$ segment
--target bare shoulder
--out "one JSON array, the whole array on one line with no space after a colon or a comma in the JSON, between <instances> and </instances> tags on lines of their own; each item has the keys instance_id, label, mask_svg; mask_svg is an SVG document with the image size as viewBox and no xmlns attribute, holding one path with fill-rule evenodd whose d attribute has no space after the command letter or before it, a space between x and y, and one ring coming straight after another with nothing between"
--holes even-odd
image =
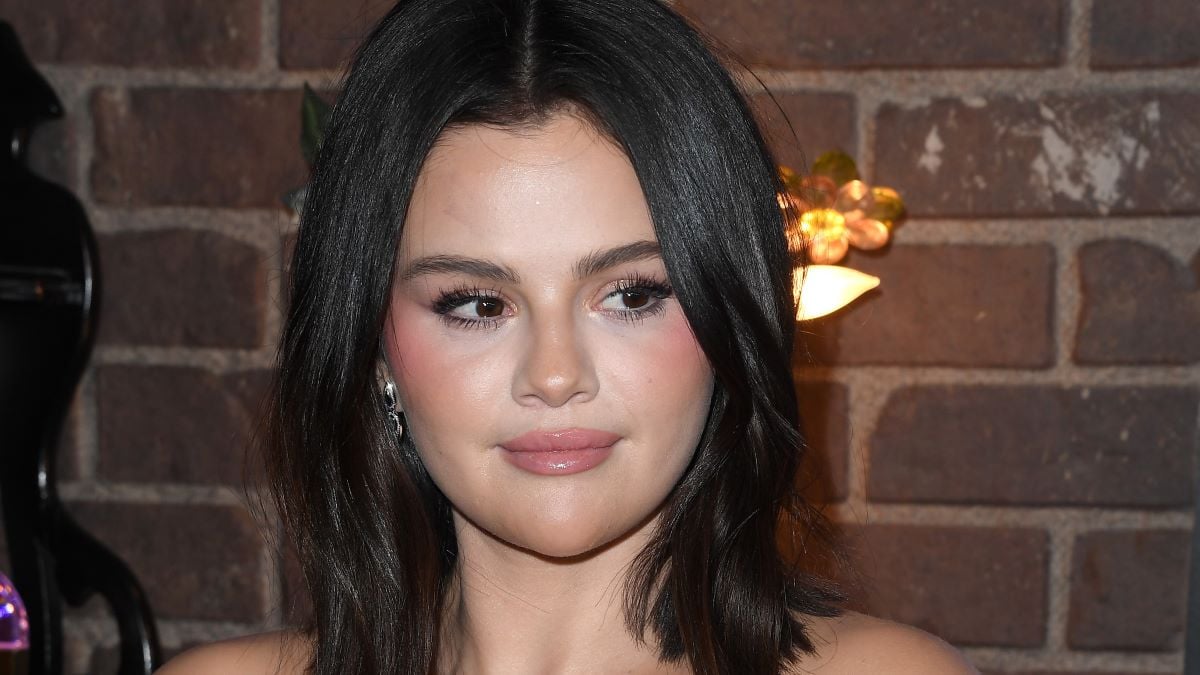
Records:
<instances>
[{"instance_id":1,"label":"bare shoulder","mask_svg":"<svg viewBox=\"0 0 1200 675\"><path fill-rule=\"evenodd\" d=\"M300 675L304 672L310 651L309 641L301 635L292 631L277 631L225 640L192 648L175 657L157 671L155 675Z\"/></svg>"},{"instance_id":2,"label":"bare shoulder","mask_svg":"<svg viewBox=\"0 0 1200 675\"><path fill-rule=\"evenodd\" d=\"M977 671L959 651L938 637L914 627L853 612L846 612L843 616L831 619L806 617L805 622L809 627L818 653L800 661L789 675L861 675L868 674L891 675L979 675Z\"/></svg>"}]
</instances>

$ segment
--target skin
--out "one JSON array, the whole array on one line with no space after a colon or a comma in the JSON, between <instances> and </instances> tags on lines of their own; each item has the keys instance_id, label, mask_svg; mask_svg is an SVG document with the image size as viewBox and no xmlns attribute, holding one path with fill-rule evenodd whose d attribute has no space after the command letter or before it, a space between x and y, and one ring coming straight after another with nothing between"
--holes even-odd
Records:
<instances>
[{"instance_id":1,"label":"skin","mask_svg":"<svg viewBox=\"0 0 1200 675\"><path fill-rule=\"evenodd\" d=\"M461 673L688 673L684 664L660 664L654 645L640 645L625 631L620 594L626 568L646 541L662 503L692 458L708 409L713 383L711 369L673 296L631 283L668 282L663 260L655 254L578 274L579 262L601 251L657 240L636 175L623 152L580 119L564 111L538 128L519 131L473 126L447 131L424 164L406 220L384 348L411 434L425 466L452 503L462 564L444 627L443 671ZM820 652L797 663L796 673L974 673L946 643L914 629L852 613L840 619L810 621ZM554 430L573 427L599 428L622 436L605 462L583 473L559 476L534 475L507 462L501 442L530 430ZM278 633L220 643L189 652L166 667L165 673L297 672L311 646L297 635ZM429 263L431 256L472 258L507 268L516 278L501 280ZM445 293L464 289L464 293L447 303Z\"/></svg>"},{"instance_id":2,"label":"skin","mask_svg":"<svg viewBox=\"0 0 1200 675\"><path fill-rule=\"evenodd\" d=\"M385 345L409 428L426 468L454 506L460 543L468 560L492 565L520 564L594 555L619 540L635 539L687 467L702 430L712 391L712 371L674 297L654 298L643 289L621 290L638 278L668 284L666 270L658 254L576 277L577 260L636 242L658 243L635 173L622 153L574 117L558 116L535 134L473 126L444 133L423 167L406 220ZM574 427L602 429L622 436L608 460L589 471L567 476L541 477L512 466L499 444L525 432ZM458 255L508 267L519 282L496 280L458 271L435 271L411 277L421 258ZM464 286L493 300L464 302L447 317L430 310L442 295ZM623 548L636 551L641 541L629 541Z\"/></svg>"}]
</instances>

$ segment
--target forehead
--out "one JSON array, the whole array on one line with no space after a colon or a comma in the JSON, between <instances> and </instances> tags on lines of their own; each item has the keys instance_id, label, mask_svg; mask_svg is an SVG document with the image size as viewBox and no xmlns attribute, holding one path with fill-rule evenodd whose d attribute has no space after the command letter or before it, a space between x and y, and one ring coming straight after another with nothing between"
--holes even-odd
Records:
<instances>
[{"instance_id":1,"label":"forehead","mask_svg":"<svg viewBox=\"0 0 1200 675\"><path fill-rule=\"evenodd\" d=\"M574 260L575 254L637 240L655 240L653 226L636 173L620 148L586 122L564 112L535 128L511 129L477 125L464 126L445 132L428 156L418 178L402 235L401 258L410 260L420 256L450 254L509 259L513 264L550 257Z\"/></svg>"}]
</instances>

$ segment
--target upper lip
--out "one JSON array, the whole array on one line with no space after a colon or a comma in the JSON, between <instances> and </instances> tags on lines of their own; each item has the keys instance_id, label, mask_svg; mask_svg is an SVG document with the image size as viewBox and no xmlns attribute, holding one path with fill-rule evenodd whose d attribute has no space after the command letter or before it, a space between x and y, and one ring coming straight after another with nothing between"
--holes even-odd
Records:
<instances>
[{"instance_id":1,"label":"upper lip","mask_svg":"<svg viewBox=\"0 0 1200 675\"><path fill-rule=\"evenodd\" d=\"M530 431L500 444L503 448L514 452L555 452L607 447L612 445L620 439L620 435L602 430L578 428L547 431L540 430Z\"/></svg>"}]
</instances>

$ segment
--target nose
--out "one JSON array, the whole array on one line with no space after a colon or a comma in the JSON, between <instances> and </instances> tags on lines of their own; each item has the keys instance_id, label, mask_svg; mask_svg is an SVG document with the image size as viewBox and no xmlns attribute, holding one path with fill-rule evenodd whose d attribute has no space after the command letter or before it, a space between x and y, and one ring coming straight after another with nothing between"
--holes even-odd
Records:
<instances>
[{"instance_id":1,"label":"nose","mask_svg":"<svg viewBox=\"0 0 1200 675\"><path fill-rule=\"evenodd\" d=\"M530 320L522 355L514 377L513 388L514 399L523 405L544 405L558 408L570 402L584 402L594 397L598 382L589 351L569 313L553 316L544 314Z\"/></svg>"}]
</instances>

